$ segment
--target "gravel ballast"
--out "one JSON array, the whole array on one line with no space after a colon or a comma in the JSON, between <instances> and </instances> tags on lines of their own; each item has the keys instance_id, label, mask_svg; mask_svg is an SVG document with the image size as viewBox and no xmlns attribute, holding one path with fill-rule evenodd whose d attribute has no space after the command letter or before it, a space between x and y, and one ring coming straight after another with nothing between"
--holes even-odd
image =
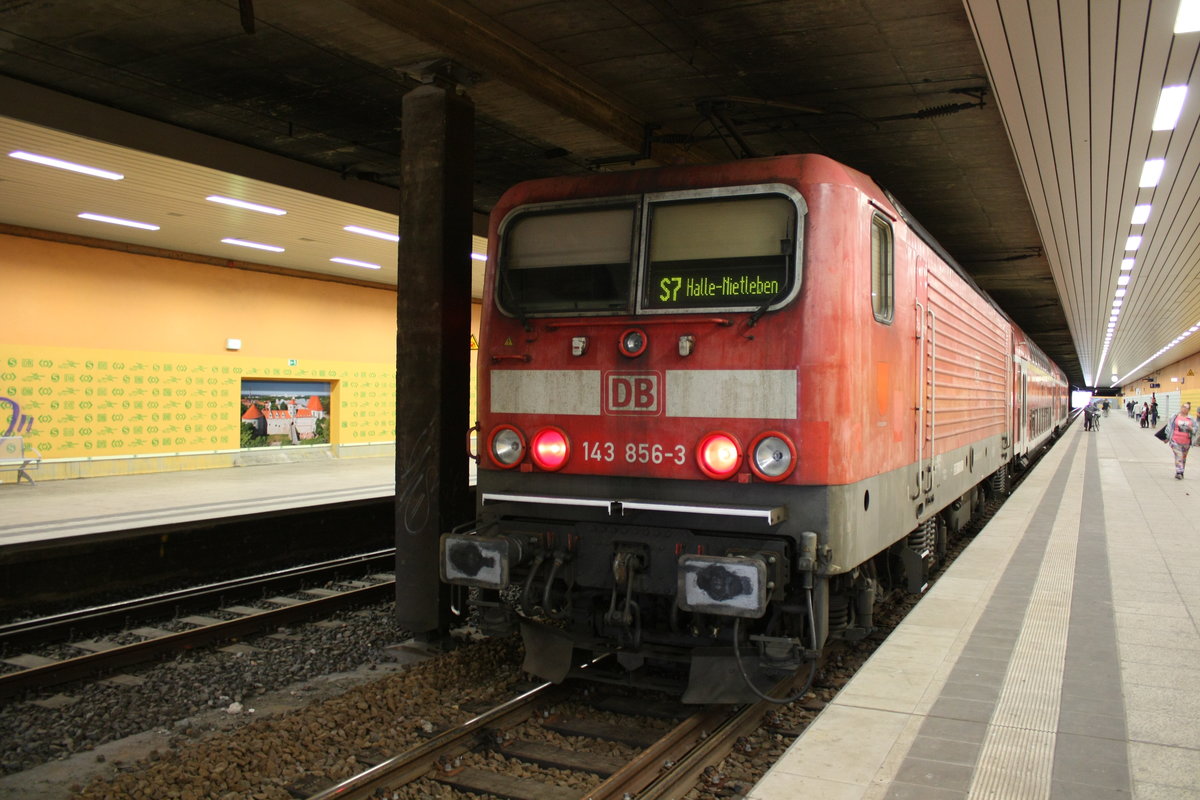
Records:
<instances>
[{"instance_id":1,"label":"gravel ballast","mask_svg":"<svg viewBox=\"0 0 1200 800\"><path fill-rule=\"evenodd\" d=\"M403 670L400 661L412 656L395 646L408 637L396 626L394 604L384 603L333 619L279 630L271 635L194 652L104 679L65 686L56 694L10 701L0 709L0 797L149 798L293 798L285 787L307 781L314 786L354 774L363 753L393 753L447 723L465 699L517 681L519 673L512 642L477 643Z\"/></svg>"}]
</instances>

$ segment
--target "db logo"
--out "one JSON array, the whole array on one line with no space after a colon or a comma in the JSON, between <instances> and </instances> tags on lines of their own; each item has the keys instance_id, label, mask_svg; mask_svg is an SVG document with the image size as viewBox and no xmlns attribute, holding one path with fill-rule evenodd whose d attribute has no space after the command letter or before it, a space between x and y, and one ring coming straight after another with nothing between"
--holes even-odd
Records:
<instances>
[{"instance_id":1,"label":"db logo","mask_svg":"<svg viewBox=\"0 0 1200 800\"><path fill-rule=\"evenodd\" d=\"M658 414L660 410L660 374L650 372L624 373L610 372L606 374L605 385L604 412L610 414Z\"/></svg>"}]
</instances>

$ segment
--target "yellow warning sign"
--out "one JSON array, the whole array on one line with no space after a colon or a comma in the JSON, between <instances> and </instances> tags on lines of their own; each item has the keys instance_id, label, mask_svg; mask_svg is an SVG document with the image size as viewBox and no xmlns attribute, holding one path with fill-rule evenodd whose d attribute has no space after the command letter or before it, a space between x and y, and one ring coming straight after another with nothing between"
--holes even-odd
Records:
<instances>
[{"instance_id":1,"label":"yellow warning sign","mask_svg":"<svg viewBox=\"0 0 1200 800\"><path fill-rule=\"evenodd\" d=\"M1187 377L1194 377L1195 373L1193 369L1189 369L1186 374Z\"/></svg>"},{"instance_id":2,"label":"yellow warning sign","mask_svg":"<svg viewBox=\"0 0 1200 800\"><path fill-rule=\"evenodd\" d=\"M470 350L475 351L479 349L478 341L476 336L472 334L470 338Z\"/></svg>"},{"instance_id":3,"label":"yellow warning sign","mask_svg":"<svg viewBox=\"0 0 1200 800\"><path fill-rule=\"evenodd\" d=\"M504 346L509 347L513 346L513 342L511 338L506 338L505 343L504 341Z\"/></svg>"}]
</instances>

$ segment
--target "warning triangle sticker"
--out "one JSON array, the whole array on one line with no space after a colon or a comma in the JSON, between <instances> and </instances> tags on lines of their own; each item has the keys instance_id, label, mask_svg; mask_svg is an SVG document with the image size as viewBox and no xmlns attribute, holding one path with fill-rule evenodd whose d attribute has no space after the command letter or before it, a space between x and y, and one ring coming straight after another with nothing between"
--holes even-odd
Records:
<instances>
[{"instance_id":1,"label":"warning triangle sticker","mask_svg":"<svg viewBox=\"0 0 1200 800\"><path fill-rule=\"evenodd\" d=\"M513 342L511 338L506 338L505 343L504 341L504 346L509 347L513 346Z\"/></svg>"},{"instance_id":2,"label":"warning triangle sticker","mask_svg":"<svg viewBox=\"0 0 1200 800\"><path fill-rule=\"evenodd\" d=\"M473 351L478 351L479 347L477 339L475 335L471 335L470 340L470 349Z\"/></svg>"}]
</instances>

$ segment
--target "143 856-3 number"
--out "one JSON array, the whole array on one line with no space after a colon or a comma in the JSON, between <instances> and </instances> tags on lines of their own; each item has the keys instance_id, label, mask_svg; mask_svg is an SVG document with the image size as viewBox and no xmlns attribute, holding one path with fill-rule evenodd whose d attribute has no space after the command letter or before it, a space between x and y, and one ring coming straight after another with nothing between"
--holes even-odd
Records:
<instances>
[{"instance_id":1,"label":"143 856-3 number","mask_svg":"<svg viewBox=\"0 0 1200 800\"><path fill-rule=\"evenodd\" d=\"M625 463L635 464L660 464L667 462L681 466L686 463L687 450L683 444L665 445L656 443L634 442L619 444L609 441L585 442L583 444L584 460L611 463L621 457Z\"/></svg>"}]
</instances>

